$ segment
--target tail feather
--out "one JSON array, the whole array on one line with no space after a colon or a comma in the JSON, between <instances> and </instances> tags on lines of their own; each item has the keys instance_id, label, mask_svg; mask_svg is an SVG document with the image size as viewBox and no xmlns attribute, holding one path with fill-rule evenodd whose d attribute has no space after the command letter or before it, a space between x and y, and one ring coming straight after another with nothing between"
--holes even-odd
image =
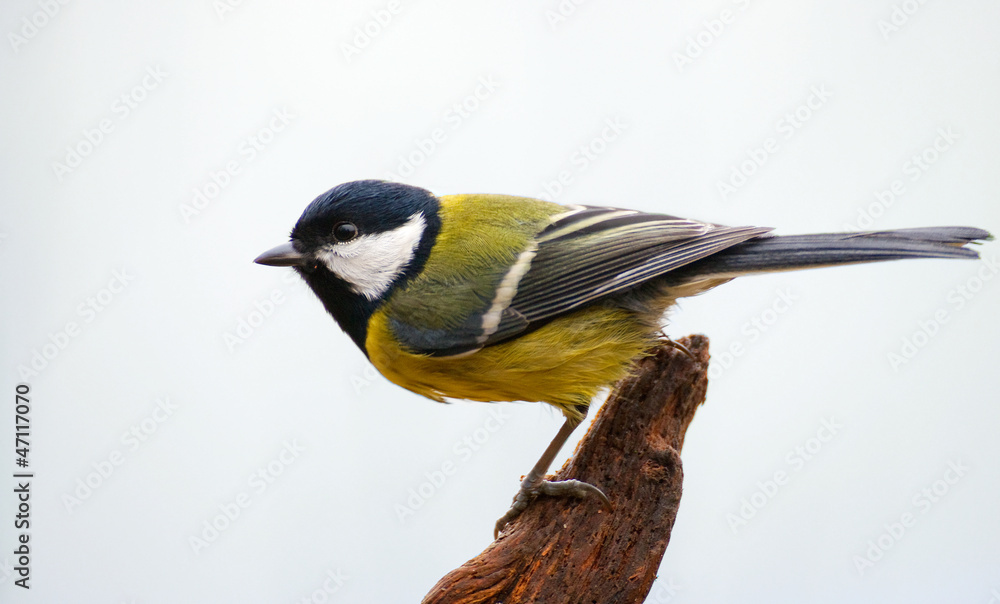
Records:
<instances>
[{"instance_id":1,"label":"tail feather","mask_svg":"<svg viewBox=\"0 0 1000 604\"><path fill-rule=\"evenodd\" d=\"M749 273L780 271L825 266L915 258L979 258L978 252L962 246L993 238L986 230L969 227L930 227L897 230L848 233L832 233L786 236L763 236L743 242L676 271L674 276L682 280L720 277L725 278Z\"/></svg>"}]
</instances>

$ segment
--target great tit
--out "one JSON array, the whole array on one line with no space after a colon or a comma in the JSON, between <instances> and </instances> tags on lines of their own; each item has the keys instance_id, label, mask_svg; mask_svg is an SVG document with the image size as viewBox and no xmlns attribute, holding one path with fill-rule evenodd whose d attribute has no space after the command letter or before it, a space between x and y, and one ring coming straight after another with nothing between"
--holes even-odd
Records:
<instances>
[{"instance_id":1,"label":"great tit","mask_svg":"<svg viewBox=\"0 0 1000 604\"><path fill-rule=\"evenodd\" d=\"M440 196L415 186L376 180L343 183L317 197L303 212L286 243L258 256L255 263L295 268L344 331L384 376L398 385L434 400L541 401L558 407L566 422L522 483L510 509L495 525L495 536L538 495L592 495L611 505L600 488L578 481L545 481L544 476L560 448L583 418L594 395L628 374L632 365L662 341L661 322L666 310L680 297L695 295L744 274L909 258L978 258L977 252L962 246L991 237L986 230L968 227L938 227L850 233L774 236L765 227L731 227L671 216L610 207L568 206L530 198L482 194Z\"/></svg>"}]
</instances>

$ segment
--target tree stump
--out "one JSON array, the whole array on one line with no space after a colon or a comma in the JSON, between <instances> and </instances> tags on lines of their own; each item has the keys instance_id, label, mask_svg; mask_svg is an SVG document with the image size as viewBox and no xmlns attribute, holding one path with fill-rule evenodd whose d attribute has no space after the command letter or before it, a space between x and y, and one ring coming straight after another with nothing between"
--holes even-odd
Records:
<instances>
[{"instance_id":1,"label":"tree stump","mask_svg":"<svg viewBox=\"0 0 1000 604\"><path fill-rule=\"evenodd\" d=\"M704 402L707 385L708 339L698 334L680 340L699 362L665 343L637 364L635 373L617 384L575 452L553 479L580 479L600 487L614 503L614 511L603 511L597 498L575 499L540 497L483 552L442 578L423 600L424 604L606 603L642 603L651 588L670 537L681 497L683 472L679 455L686 431L698 406Z\"/></svg>"}]
</instances>

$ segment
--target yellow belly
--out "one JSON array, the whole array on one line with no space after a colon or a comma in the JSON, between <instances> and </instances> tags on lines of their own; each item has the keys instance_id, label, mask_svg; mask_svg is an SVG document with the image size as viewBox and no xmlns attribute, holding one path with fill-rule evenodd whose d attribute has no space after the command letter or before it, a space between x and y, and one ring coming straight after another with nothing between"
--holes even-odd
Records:
<instances>
[{"instance_id":1,"label":"yellow belly","mask_svg":"<svg viewBox=\"0 0 1000 604\"><path fill-rule=\"evenodd\" d=\"M435 357L408 352L395 344L384 311L377 311L370 320L366 346L371 361L382 374L399 386L438 401L448 398L481 401L541 401L557 406L569 417L579 418L583 415L575 406L587 405L600 389L609 386L628 374L635 360L652 348L656 340L648 325L624 309L594 305L560 317L538 329L509 341L484 348L471 354L452 357Z\"/></svg>"}]
</instances>

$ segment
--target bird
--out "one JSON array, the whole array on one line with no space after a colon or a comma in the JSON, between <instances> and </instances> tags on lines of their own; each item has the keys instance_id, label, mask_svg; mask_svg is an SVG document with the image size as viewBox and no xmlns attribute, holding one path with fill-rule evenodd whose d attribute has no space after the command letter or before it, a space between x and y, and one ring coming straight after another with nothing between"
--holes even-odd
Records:
<instances>
[{"instance_id":1,"label":"bird","mask_svg":"<svg viewBox=\"0 0 1000 604\"><path fill-rule=\"evenodd\" d=\"M724 225L616 207L569 205L531 198L493 194L441 195L411 185L381 180L358 180L337 185L310 202L291 231L289 241L257 256L257 264L295 268L333 318L383 376L399 386L433 400L548 402L564 414L564 423L532 469L523 478L509 510L494 525L495 538L539 496L595 497L611 510L611 499L597 486L577 480L546 481L548 468L575 428L581 423L595 394L628 375L636 362L664 342L663 317L677 299L702 293L741 275L912 258L979 258L978 253L966 245L992 239L988 231L971 227L939 227L779 236L766 227Z\"/></svg>"}]
</instances>

